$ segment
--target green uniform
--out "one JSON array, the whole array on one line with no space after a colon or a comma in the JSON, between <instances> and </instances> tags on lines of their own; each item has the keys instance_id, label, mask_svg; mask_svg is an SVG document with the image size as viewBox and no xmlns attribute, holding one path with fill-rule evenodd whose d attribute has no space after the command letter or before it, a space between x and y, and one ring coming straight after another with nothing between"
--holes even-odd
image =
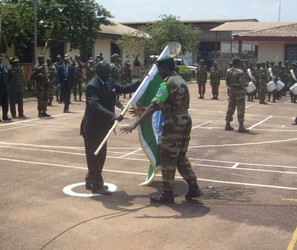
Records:
<instances>
[{"instance_id":1,"label":"green uniform","mask_svg":"<svg viewBox=\"0 0 297 250\"><path fill-rule=\"evenodd\" d=\"M174 72L174 73L166 79L166 82L162 83L155 97L151 102L158 106L162 112L164 116L162 135L160 147L161 153L161 166L163 182L163 187L164 191L172 191L176 167L181 175L189 185L197 185L197 178L193 170L190 162L186 155L190 139L190 135L192 124L191 116L188 112L190 99L188 87L183 79Z\"/></svg>"},{"instance_id":2,"label":"green uniform","mask_svg":"<svg viewBox=\"0 0 297 250\"><path fill-rule=\"evenodd\" d=\"M74 64L74 81L73 92L75 100L76 100L77 93L79 96L79 101L81 101L82 93L82 86L83 78L82 65L80 61L76 61L78 62Z\"/></svg>"},{"instance_id":3,"label":"green uniform","mask_svg":"<svg viewBox=\"0 0 297 250\"><path fill-rule=\"evenodd\" d=\"M246 81L246 79L243 70L234 67L229 71L228 72L226 78L226 83L229 89L228 108L227 107L226 118L226 122L230 122L233 121L233 116L236 108L237 106L237 117L239 122L243 122L244 121L245 111L245 96L246 92L245 87L247 86Z\"/></svg>"},{"instance_id":4,"label":"green uniform","mask_svg":"<svg viewBox=\"0 0 297 250\"><path fill-rule=\"evenodd\" d=\"M48 94L49 100L51 100L53 99L54 91L54 86L56 82L56 77L57 73L56 68L53 64L48 64L47 67L48 67L49 81L49 87L48 85L49 92L49 96Z\"/></svg>"},{"instance_id":5,"label":"green uniform","mask_svg":"<svg viewBox=\"0 0 297 250\"><path fill-rule=\"evenodd\" d=\"M204 98L205 91L205 87L207 80L207 69L206 65L202 64L199 64L197 67L197 75L198 92L200 96L199 98L202 99Z\"/></svg>"},{"instance_id":6,"label":"green uniform","mask_svg":"<svg viewBox=\"0 0 297 250\"><path fill-rule=\"evenodd\" d=\"M8 92L10 109L12 117L15 118L16 116L16 103L18 107L18 113L19 117L20 117L24 116L23 105L23 77L24 73L22 67L11 65L8 69Z\"/></svg>"}]
</instances>

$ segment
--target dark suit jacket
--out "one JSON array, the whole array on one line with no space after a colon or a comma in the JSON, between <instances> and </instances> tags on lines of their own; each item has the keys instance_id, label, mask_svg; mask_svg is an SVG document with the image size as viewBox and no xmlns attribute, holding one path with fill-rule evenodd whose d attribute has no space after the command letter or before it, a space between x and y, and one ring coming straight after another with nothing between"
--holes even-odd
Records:
<instances>
[{"instance_id":1,"label":"dark suit jacket","mask_svg":"<svg viewBox=\"0 0 297 250\"><path fill-rule=\"evenodd\" d=\"M74 70L73 66L68 64L68 77L66 78L64 71L64 64L62 64L58 66L58 70L57 75L58 85L59 83L62 87L65 83L70 89L73 85L74 81ZM67 81L64 80L67 79Z\"/></svg>"},{"instance_id":2,"label":"dark suit jacket","mask_svg":"<svg viewBox=\"0 0 297 250\"><path fill-rule=\"evenodd\" d=\"M129 85L121 85L110 79L108 83L103 83L99 77L95 76L86 86L86 104L85 113L82 121L81 128L81 133L86 140L86 136L87 137L92 140L99 141L104 138L104 137L112 126L114 122L115 108L116 98L116 94L124 94L131 93L136 91L141 82L139 81Z\"/></svg>"}]
</instances>

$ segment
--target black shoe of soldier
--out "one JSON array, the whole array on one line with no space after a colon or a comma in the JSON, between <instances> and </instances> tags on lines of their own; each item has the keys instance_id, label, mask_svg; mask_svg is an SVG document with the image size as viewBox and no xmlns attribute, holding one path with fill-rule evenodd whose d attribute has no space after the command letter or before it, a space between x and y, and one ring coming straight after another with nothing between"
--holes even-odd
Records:
<instances>
[{"instance_id":1,"label":"black shoe of soldier","mask_svg":"<svg viewBox=\"0 0 297 250\"><path fill-rule=\"evenodd\" d=\"M104 195L111 195L112 193L112 192L108 190L108 186L104 186L102 187L98 188L92 187L91 189L93 194L94 193Z\"/></svg>"},{"instance_id":2,"label":"black shoe of soldier","mask_svg":"<svg viewBox=\"0 0 297 250\"><path fill-rule=\"evenodd\" d=\"M23 115L19 115L19 118L26 118L26 116L22 114Z\"/></svg>"},{"instance_id":3,"label":"black shoe of soldier","mask_svg":"<svg viewBox=\"0 0 297 250\"><path fill-rule=\"evenodd\" d=\"M244 127L239 127L238 130L239 133L246 133L250 131Z\"/></svg>"},{"instance_id":4,"label":"black shoe of soldier","mask_svg":"<svg viewBox=\"0 0 297 250\"><path fill-rule=\"evenodd\" d=\"M48 114L44 111L42 114L42 117L50 117L52 116Z\"/></svg>"},{"instance_id":5,"label":"black shoe of soldier","mask_svg":"<svg viewBox=\"0 0 297 250\"><path fill-rule=\"evenodd\" d=\"M185 198L187 201L191 201L193 197L194 198L197 198L203 195L203 194L200 189L198 185L194 185L196 186L190 187L188 192L185 196Z\"/></svg>"},{"instance_id":6,"label":"black shoe of soldier","mask_svg":"<svg viewBox=\"0 0 297 250\"><path fill-rule=\"evenodd\" d=\"M162 194L158 195L153 195L150 197L150 201L154 203L169 204L170 204L174 203L174 199L173 192L169 191L164 191Z\"/></svg>"},{"instance_id":7,"label":"black shoe of soldier","mask_svg":"<svg viewBox=\"0 0 297 250\"><path fill-rule=\"evenodd\" d=\"M226 131L233 131L235 129L230 125L226 125L225 128Z\"/></svg>"},{"instance_id":8,"label":"black shoe of soldier","mask_svg":"<svg viewBox=\"0 0 297 250\"><path fill-rule=\"evenodd\" d=\"M8 117L3 117L3 121L10 121L12 120Z\"/></svg>"}]
</instances>

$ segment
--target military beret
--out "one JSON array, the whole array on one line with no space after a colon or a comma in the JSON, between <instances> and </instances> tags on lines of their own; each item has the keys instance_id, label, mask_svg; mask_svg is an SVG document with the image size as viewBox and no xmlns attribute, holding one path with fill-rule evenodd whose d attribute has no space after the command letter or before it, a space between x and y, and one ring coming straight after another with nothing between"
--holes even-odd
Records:
<instances>
[{"instance_id":1,"label":"military beret","mask_svg":"<svg viewBox=\"0 0 297 250\"><path fill-rule=\"evenodd\" d=\"M239 62L243 60L241 58L236 56L237 57L233 57L232 60L232 62L233 64Z\"/></svg>"}]
</instances>

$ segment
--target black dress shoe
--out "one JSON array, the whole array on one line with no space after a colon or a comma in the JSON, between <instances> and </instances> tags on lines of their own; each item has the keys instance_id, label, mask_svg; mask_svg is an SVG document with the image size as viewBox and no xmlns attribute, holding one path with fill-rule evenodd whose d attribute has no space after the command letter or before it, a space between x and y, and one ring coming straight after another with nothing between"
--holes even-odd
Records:
<instances>
[{"instance_id":1,"label":"black dress shoe","mask_svg":"<svg viewBox=\"0 0 297 250\"><path fill-rule=\"evenodd\" d=\"M3 120L5 121L9 121L12 120L8 117L3 117Z\"/></svg>"},{"instance_id":2,"label":"black dress shoe","mask_svg":"<svg viewBox=\"0 0 297 250\"><path fill-rule=\"evenodd\" d=\"M106 189L106 186L104 186L100 188L93 188L92 186L92 193L95 193L103 195L111 195L112 193L112 192L108 190L108 186Z\"/></svg>"},{"instance_id":3,"label":"black dress shoe","mask_svg":"<svg viewBox=\"0 0 297 250\"><path fill-rule=\"evenodd\" d=\"M19 115L19 118L26 118L26 116L22 114L23 115Z\"/></svg>"}]
</instances>

